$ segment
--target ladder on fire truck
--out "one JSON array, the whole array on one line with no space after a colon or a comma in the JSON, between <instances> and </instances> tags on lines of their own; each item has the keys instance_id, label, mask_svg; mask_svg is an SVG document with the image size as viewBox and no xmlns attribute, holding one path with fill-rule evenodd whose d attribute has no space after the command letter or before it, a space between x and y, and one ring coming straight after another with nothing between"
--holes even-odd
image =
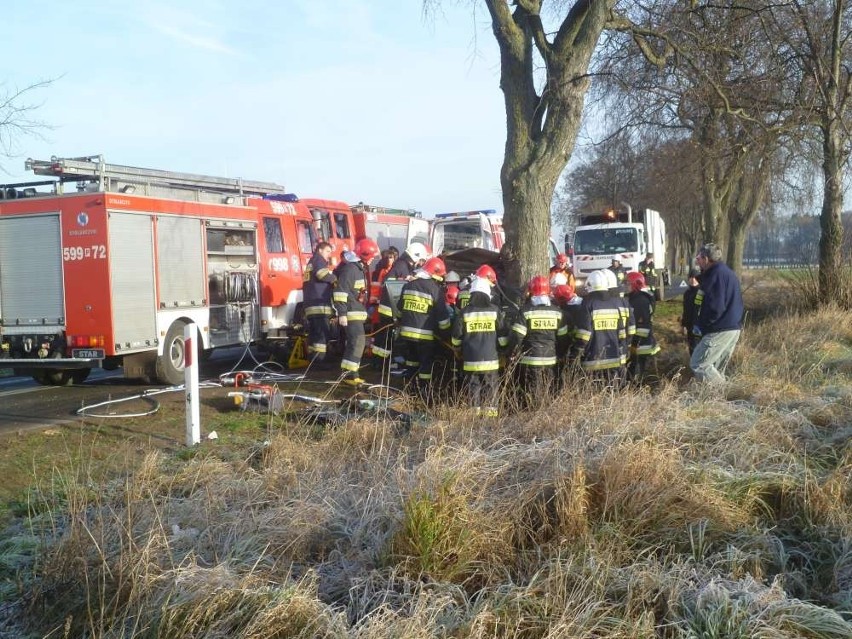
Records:
<instances>
[{"instance_id":1,"label":"ladder on fire truck","mask_svg":"<svg viewBox=\"0 0 852 639\"><path fill-rule=\"evenodd\" d=\"M282 195L286 192L283 186L271 182L251 181L240 178L228 178L144 168L106 163L101 155L67 158L52 157L48 160L26 159L25 168L39 175L59 178L56 188L58 193L62 193L64 184L68 182L77 183L77 190L86 190L87 184L98 190L133 194L139 190L141 195L163 195L162 191L191 191L216 194L220 196L251 196Z\"/></svg>"}]
</instances>

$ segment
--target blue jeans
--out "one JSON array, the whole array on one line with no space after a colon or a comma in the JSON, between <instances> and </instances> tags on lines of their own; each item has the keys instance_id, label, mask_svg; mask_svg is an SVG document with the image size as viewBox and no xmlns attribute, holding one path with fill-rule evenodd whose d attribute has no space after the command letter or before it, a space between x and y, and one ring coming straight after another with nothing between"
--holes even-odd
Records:
<instances>
[{"instance_id":1,"label":"blue jeans","mask_svg":"<svg viewBox=\"0 0 852 639\"><path fill-rule=\"evenodd\" d=\"M732 355L741 333L740 329L705 334L695 348L690 360L690 366L697 381L716 383L725 381L724 371Z\"/></svg>"}]
</instances>

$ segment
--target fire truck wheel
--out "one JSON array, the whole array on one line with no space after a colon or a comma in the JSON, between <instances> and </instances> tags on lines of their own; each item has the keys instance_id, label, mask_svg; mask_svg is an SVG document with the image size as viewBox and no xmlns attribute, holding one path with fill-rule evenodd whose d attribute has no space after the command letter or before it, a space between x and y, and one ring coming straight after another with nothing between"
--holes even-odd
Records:
<instances>
[{"instance_id":1,"label":"fire truck wheel","mask_svg":"<svg viewBox=\"0 0 852 639\"><path fill-rule=\"evenodd\" d=\"M185 353L184 332L185 322L179 320L172 324L166 335L163 347L163 354L157 357L155 366L157 379L162 383L173 385L181 385L184 381Z\"/></svg>"}]
</instances>

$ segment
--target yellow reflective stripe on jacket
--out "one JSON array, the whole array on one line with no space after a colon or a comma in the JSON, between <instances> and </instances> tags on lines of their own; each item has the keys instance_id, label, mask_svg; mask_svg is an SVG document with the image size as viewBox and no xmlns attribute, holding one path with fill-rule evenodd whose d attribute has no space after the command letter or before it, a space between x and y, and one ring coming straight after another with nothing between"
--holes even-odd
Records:
<instances>
[{"instance_id":1,"label":"yellow reflective stripe on jacket","mask_svg":"<svg viewBox=\"0 0 852 639\"><path fill-rule=\"evenodd\" d=\"M480 361L464 362L463 367L463 371L468 372L487 372L499 370L499 360L490 360L488 361Z\"/></svg>"},{"instance_id":2,"label":"yellow reflective stripe on jacket","mask_svg":"<svg viewBox=\"0 0 852 639\"><path fill-rule=\"evenodd\" d=\"M320 268L316 273L316 278L318 279L322 279L326 277L333 272L331 271L333 270L326 268Z\"/></svg>"},{"instance_id":3,"label":"yellow reflective stripe on jacket","mask_svg":"<svg viewBox=\"0 0 852 639\"><path fill-rule=\"evenodd\" d=\"M595 360L583 361L582 364L583 369L591 371L600 370L604 370L613 368L617 368L623 365L622 358L618 357L619 358L611 358L603 360Z\"/></svg>"},{"instance_id":4,"label":"yellow reflective stripe on jacket","mask_svg":"<svg viewBox=\"0 0 852 639\"><path fill-rule=\"evenodd\" d=\"M418 340L434 340L434 335L432 330L422 329L412 327L400 327L400 337Z\"/></svg>"},{"instance_id":5,"label":"yellow reflective stripe on jacket","mask_svg":"<svg viewBox=\"0 0 852 639\"><path fill-rule=\"evenodd\" d=\"M381 303L378 307L378 314L389 317L393 317L393 310L388 306Z\"/></svg>"},{"instance_id":6,"label":"yellow reflective stripe on jacket","mask_svg":"<svg viewBox=\"0 0 852 639\"><path fill-rule=\"evenodd\" d=\"M527 334L527 328L525 324L513 324L512 326L512 330L522 336L526 336Z\"/></svg>"},{"instance_id":7,"label":"yellow reflective stripe on jacket","mask_svg":"<svg viewBox=\"0 0 852 639\"><path fill-rule=\"evenodd\" d=\"M521 364L529 366L551 366L556 364L557 360L556 356L546 357L538 357L527 355L523 355L520 360Z\"/></svg>"},{"instance_id":8,"label":"yellow reflective stripe on jacket","mask_svg":"<svg viewBox=\"0 0 852 639\"><path fill-rule=\"evenodd\" d=\"M367 321L368 314L364 311L347 311L346 316L347 320L360 321Z\"/></svg>"},{"instance_id":9,"label":"yellow reflective stripe on jacket","mask_svg":"<svg viewBox=\"0 0 852 639\"><path fill-rule=\"evenodd\" d=\"M305 307L304 313L306 317L323 316L330 316L334 314L334 310L331 306L326 305L322 306L311 306Z\"/></svg>"},{"instance_id":10,"label":"yellow reflective stripe on jacket","mask_svg":"<svg viewBox=\"0 0 852 639\"><path fill-rule=\"evenodd\" d=\"M641 345L637 347L636 351L637 355L656 355L661 350L659 345L653 344L655 345Z\"/></svg>"},{"instance_id":11,"label":"yellow reflective stripe on jacket","mask_svg":"<svg viewBox=\"0 0 852 639\"><path fill-rule=\"evenodd\" d=\"M636 336L642 338L647 338L650 334L650 328L646 328L642 327L644 328L637 328L636 331Z\"/></svg>"},{"instance_id":12,"label":"yellow reflective stripe on jacket","mask_svg":"<svg viewBox=\"0 0 852 639\"><path fill-rule=\"evenodd\" d=\"M334 291L333 294L333 301L340 303L347 303L348 299L348 294L344 291Z\"/></svg>"},{"instance_id":13,"label":"yellow reflective stripe on jacket","mask_svg":"<svg viewBox=\"0 0 852 639\"><path fill-rule=\"evenodd\" d=\"M586 342L590 341L592 336L592 332L587 330L579 328L575 330L575 337L580 340Z\"/></svg>"}]
</instances>

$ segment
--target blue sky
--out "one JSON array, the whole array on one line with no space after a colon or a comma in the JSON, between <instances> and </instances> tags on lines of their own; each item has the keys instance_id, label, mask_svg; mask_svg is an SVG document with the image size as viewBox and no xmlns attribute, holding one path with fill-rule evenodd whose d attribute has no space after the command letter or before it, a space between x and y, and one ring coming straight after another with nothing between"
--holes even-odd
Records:
<instances>
[{"instance_id":1,"label":"blue sky","mask_svg":"<svg viewBox=\"0 0 852 639\"><path fill-rule=\"evenodd\" d=\"M41 138L17 138L16 158L2 161L6 182L33 178L23 170L23 158L104 154L106 162L278 182L299 195L422 210L425 214L479 208L502 209L499 176L505 138L505 114L499 84L499 57L483 5L445 0L441 14L424 20L421 0L216 0L130 1L80 0L75 2L4 0L4 37L0 46L0 81L5 92L53 77L53 84L30 97L42 104L34 116L52 127Z\"/></svg>"}]
</instances>

